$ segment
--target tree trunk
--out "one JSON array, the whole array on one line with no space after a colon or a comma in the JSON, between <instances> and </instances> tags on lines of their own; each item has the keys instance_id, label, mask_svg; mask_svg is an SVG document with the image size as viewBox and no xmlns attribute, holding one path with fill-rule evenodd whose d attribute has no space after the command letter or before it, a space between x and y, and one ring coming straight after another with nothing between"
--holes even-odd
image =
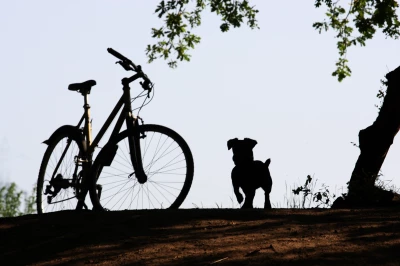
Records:
<instances>
[{"instance_id":1,"label":"tree trunk","mask_svg":"<svg viewBox=\"0 0 400 266\"><path fill-rule=\"evenodd\" d=\"M359 132L359 141L360 155L355 165L349 184L348 198L358 201L367 201L374 198L372 191L376 191L374 184L378 176L379 172L395 136L400 128L400 66L393 71L389 72L386 76L388 83L387 92L377 118L375 122L370 126L364 129ZM394 196L391 192L389 200ZM386 192L386 197L389 195Z\"/></svg>"}]
</instances>

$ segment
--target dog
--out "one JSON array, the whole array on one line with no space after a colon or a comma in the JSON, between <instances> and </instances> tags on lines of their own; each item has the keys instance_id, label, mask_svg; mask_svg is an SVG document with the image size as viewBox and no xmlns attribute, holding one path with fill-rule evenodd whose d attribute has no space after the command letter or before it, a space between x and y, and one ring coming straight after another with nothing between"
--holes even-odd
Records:
<instances>
[{"instance_id":1,"label":"dog","mask_svg":"<svg viewBox=\"0 0 400 266\"><path fill-rule=\"evenodd\" d=\"M264 209L271 209L271 205L269 195L272 188L272 179L269 171L270 159L266 160L266 162L258 161L254 161L253 153L252 149L257 145L257 141L247 138L243 140L239 140L236 138L230 140L227 142L228 150L232 149L233 153L233 159L235 166L232 170L231 177L235 195L239 203L243 202L243 197L239 190L240 187L245 195L245 201L242 208L253 208L253 200L257 189L261 187L264 191L265 197Z\"/></svg>"}]
</instances>

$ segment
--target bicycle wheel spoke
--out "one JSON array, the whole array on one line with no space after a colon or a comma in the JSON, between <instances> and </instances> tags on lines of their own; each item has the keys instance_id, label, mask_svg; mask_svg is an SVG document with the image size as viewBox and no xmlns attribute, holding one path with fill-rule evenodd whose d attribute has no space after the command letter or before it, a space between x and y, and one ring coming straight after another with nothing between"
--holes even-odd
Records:
<instances>
[{"instance_id":1,"label":"bicycle wheel spoke","mask_svg":"<svg viewBox=\"0 0 400 266\"><path fill-rule=\"evenodd\" d=\"M130 189L129 187L124 189L125 190L121 190L129 183L129 181L127 182L114 194L107 196L109 197L107 197L101 199L109 199L107 203L106 204L106 205L120 193L124 192L129 189Z\"/></svg>"},{"instance_id":2,"label":"bicycle wheel spoke","mask_svg":"<svg viewBox=\"0 0 400 266\"><path fill-rule=\"evenodd\" d=\"M152 177L156 174L160 174L171 175L184 176L187 174L185 173L170 173L166 171L164 172L156 172L156 173L152 175Z\"/></svg>"},{"instance_id":3,"label":"bicycle wheel spoke","mask_svg":"<svg viewBox=\"0 0 400 266\"><path fill-rule=\"evenodd\" d=\"M113 187L111 187L102 191L103 193L111 190L120 186L122 185L118 184ZM129 181L129 180L127 181L123 180L120 182L124 182L124 187ZM117 182L113 182L113 184L118 183L118 180ZM118 193L117 191L116 195Z\"/></svg>"},{"instance_id":4,"label":"bicycle wheel spoke","mask_svg":"<svg viewBox=\"0 0 400 266\"><path fill-rule=\"evenodd\" d=\"M153 183L149 183L152 184L157 191L171 204L171 203L167 197L165 197L165 196Z\"/></svg>"},{"instance_id":5,"label":"bicycle wheel spoke","mask_svg":"<svg viewBox=\"0 0 400 266\"><path fill-rule=\"evenodd\" d=\"M175 162L171 164L166 165L160 168L153 172L156 172L164 169L173 165L176 165L177 164L185 161L185 159L182 159L182 160ZM181 167L184 168L186 169L186 167Z\"/></svg>"},{"instance_id":6,"label":"bicycle wheel spoke","mask_svg":"<svg viewBox=\"0 0 400 266\"><path fill-rule=\"evenodd\" d=\"M62 163L65 168L65 174L63 175L67 176L68 175L67 171L72 167L71 163L74 161L74 154L76 153L75 148L75 146L72 142L72 147L68 148L72 150L71 151L68 157L68 152L66 155L66 160L63 160Z\"/></svg>"},{"instance_id":7,"label":"bicycle wheel spoke","mask_svg":"<svg viewBox=\"0 0 400 266\"><path fill-rule=\"evenodd\" d=\"M147 191L148 200L149 204L149 210L150 208L150 203L152 207L155 208L156 208L150 198L150 194L152 194L151 191L150 189L149 191L149 187L147 183L146 185Z\"/></svg>"},{"instance_id":8,"label":"bicycle wheel spoke","mask_svg":"<svg viewBox=\"0 0 400 266\"><path fill-rule=\"evenodd\" d=\"M132 203L138 196L139 198L141 187L140 189L140 185L138 191L135 195L135 198L134 196ZM138 207L139 200L137 200L136 210Z\"/></svg>"},{"instance_id":9,"label":"bicycle wheel spoke","mask_svg":"<svg viewBox=\"0 0 400 266\"><path fill-rule=\"evenodd\" d=\"M117 176L117 174L113 174L106 172L103 171L103 173L109 174L108 176L106 175L107 176L102 175L101 177L102 179L116 177L121 177L129 175L129 173L118 174Z\"/></svg>"},{"instance_id":10,"label":"bicycle wheel spoke","mask_svg":"<svg viewBox=\"0 0 400 266\"><path fill-rule=\"evenodd\" d=\"M164 166L161 168L155 171L157 172L162 169L168 167L168 165L172 162L178 157L180 156L180 154L178 155L170 161ZM184 168L186 167L181 167Z\"/></svg>"},{"instance_id":11,"label":"bicycle wheel spoke","mask_svg":"<svg viewBox=\"0 0 400 266\"><path fill-rule=\"evenodd\" d=\"M169 181L165 181L161 182L159 181L156 183L166 183L179 184L177 183L182 184L185 182L175 182L171 181L173 182ZM152 182L154 182L153 180Z\"/></svg>"},{"instance_id":12,"label":"bicycle wheel spoke","mask_svg":"<svg viewBox=\"0 0 400 266\"><path fill-rule=\"evenodd\" d=\"M126 182L126 179L122 179L124 180L119 180L107 183L101 183L102 186L107 186L113 184L124 182ZM103 191L107 191L113 188L109 188L109 189Z\"/></svg>"},{"instance_id":13,"label":"bicycle wheel spoke","mask_svg":"<svg viewBox=\"0 0 400 266\"><path fill-rule=\"evenodd\" d=\"M161 140L162 135L160 133L160 138L158 140L157 146L156 146L154 155L153 156L151 160L150 165L153 165L154 158L156 157L159 151L158 146L159 148L159 144ZM165 141L164 141L162 145L164 145ZM162 147L161 145L160 150Z\"/></svg>"},{"instance_id":14,"label":"bicycle wheel spoke","mask_svg":"<svg viewBox=\"0 0 400 266\"><path fill-rule=\"evenodd\" d=\"M171 188L177 190L181 190L178 188L166 185L161 183L159 185L159 182L152 182L150 183L155 183L161 187L166 187Z\"/></svg>"},{"instance_id":15,"label":"bicycle wheel spoke","mask_svg":"<svg viewBox=\"0 0 400 266\"><path fill-rule=\"evenodd\" d=\"M124 195L120 197L120 200L118 200L115 204L113 207L113 209L115 205L117 205L118 202L123 198L125 197L125 198L121 203L120 208L117 209L121 209L123 203L126 201L127 197L124 196L126 195L134 188L130 187L129 188Z\"/></svg>"},{"instance_id":16,"label":"bicycle wheel spoke","mask_svg":"<svg viewBox=\"0 0 400 266\"><path fill-rule=\"evenodd\" d=\"M152 193L150 189L149 188L149 192L161 207L162 205L163 204L159 202L157 198L158 197L155 197L153 193ZM155 208L155 207L154 206L154 208Z\"/></svg>"},{"instance_id":17,"label":"bicycle wheel spoke","mask_svg":"<svg viewBox=\"0 0 400 266\"><path fill-rule=\"evenodd\" d=\"M128 169L133 169L132 165L128 166L126 164L122 163L119 161L114 159L114 163L115 162L119 165L117 165L113 167L115 168L113 169L119 169L117 168L115 167L122 166Z\"/></svg>"},{"instance_id":18,"label":"bicycle wheel spoke","mask_svg":"<svg viewBox=\"0 0 400 266\"><path fill-rule=\"evenodd\" d=\"M155 134L155 133L154 131L148 145L147 144L147 136L145 139L145 146L144 144L145 150L142 157L142 161L143 161L147 152L148 148L149 148L153 138Z\"/></svg>"},{"instance_id":19,"label":"bicycle wheel spoke","mask_svg":"<svg viewBox=\"0 0 400 266\"><path fill-rule=\"evenodd\" d=\"M150 166L146 166L146 167L149 171L153 165L158 161L165 157L166 156L171 153L179 147L177 147L175 148L166 154L163 154L165 155L159 157L156 161L151 162L151 165Z\"/></svg>"},{"instance_id":20,"label":"bicycle wheel spoke","mask_svg":"<svg viewBox=\"0 0 400 266\"><path fill-rule=\"evenodd\" d=\"M123 160L127 163L129 164L127 165L131 166L129 167L133 169L132 163L130 159L127 158L124 152L120 152L123 154L121 156L121 154L117 152L117 155ZM126 144L125 145L126 147Z\"/></svg>"},{"instance_id":21,"label":"bicycle wheel spoke","mask_svg":"<svg viewBox=\"0 0 400 266\"><path fill-rule=\"evenodd\" d=\"M143 201L144 203L143 198L143 192L144 190L142 186L142 210L143 208Z\"/></svg>"},{"instance_id":22,"label":"bicycle wheel spoke","mask_svg":"<svg viewBox=\"0 0 400 266\"><path fill-rule=\"evenodd\" d=\"M159 151L156 151L150 163L149 164L151 169L152 164L153 165L159 160L165 156L165 153L170 147L173 143L172 141L168 147L167 145L167 147L161 154L157 159L158 160L154 160L154 159L158 154Z\"/></svg>"},{"instance_id":23,"label":"bicycle wheel spoke","mask_svg":"<svg viewBox=\"0 0 400 266\"><path fill-rule=\"evenodd\" d=\"M129 174L129 172L125 172L114 166L106 166L120 172L122 172L126 174Z\"/></svg>"}]
</instances>

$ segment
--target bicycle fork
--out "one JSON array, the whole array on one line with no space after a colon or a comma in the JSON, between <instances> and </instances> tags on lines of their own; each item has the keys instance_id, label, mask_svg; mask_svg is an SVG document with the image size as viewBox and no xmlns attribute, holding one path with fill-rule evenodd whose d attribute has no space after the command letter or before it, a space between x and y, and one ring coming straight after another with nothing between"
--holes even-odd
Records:
<instances>
[{"instance_id":1,"label":"bicycle fork","mask_svg":"<svg viewBox=\"0 0 400 266\"><path fill-rule=\"evenodd\" d=\"M129 83L130 79L125 78L122 80L124 95L124 100L125 104L124 108L126 125L128 133L128 138L130 153L130 157L134 172L137 179L140 184L143 184L147 182L147 176L145 173L142 162L140 145L140 141L141 135L140 135L138 118L134 118L132 111L130 91Z\"/></svg>"},{"instance_id":2,"label":"bicycle fork","mask_svg":"<svg viewBox=\"0 0 400 266\"><path fill-rule=\"evenodd\" d=\"M128 132L128 138L130 153L130 157L135 173L135 175L139 183L142 184L146 183L148 179L143 167L142 159L141 154L140 141L141 137L139 129L139 124L138 119L133 118L132 114L133 113L129 112L126 120L126 124Z\"/></svg>"}]
</instances>

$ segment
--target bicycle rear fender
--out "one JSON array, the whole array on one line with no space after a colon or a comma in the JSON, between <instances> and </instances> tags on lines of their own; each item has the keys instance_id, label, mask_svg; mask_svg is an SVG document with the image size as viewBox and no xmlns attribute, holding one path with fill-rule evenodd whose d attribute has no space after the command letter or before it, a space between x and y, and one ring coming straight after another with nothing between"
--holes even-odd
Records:
<instances>
[{"instance_id":1,"label":"bicycle rear fender","mask_svg":"<svg viewBox=\"0 0 400 266\"><path fill-rule=\"evenodd\" d=\"M62 126L52 133L52 135L46 140L41 143L43 143L48 145L60 134L66 134L70 136L76 140L80 142L77 143L81 143L84 150L86 150L86 144L84 140L84 136L81 130L75 126L69 125L65 125L63 126Z\"/></svg>"}]
</instances>

